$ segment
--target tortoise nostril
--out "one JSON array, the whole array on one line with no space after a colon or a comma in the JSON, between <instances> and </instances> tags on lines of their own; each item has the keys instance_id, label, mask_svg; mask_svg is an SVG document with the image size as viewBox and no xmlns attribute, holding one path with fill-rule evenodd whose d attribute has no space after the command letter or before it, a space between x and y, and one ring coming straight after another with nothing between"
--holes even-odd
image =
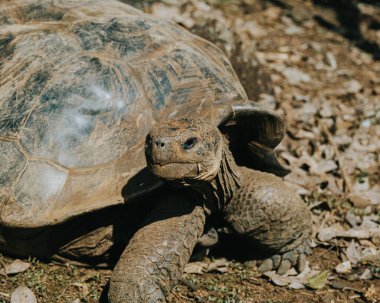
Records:
<instances>
[{"instance_id":1,"label":"tortoise nostril","mask_svg":"<svg viewBox=\"0 0 380 303\"><path fill-rule=\"evenodd\" d=\"M161 141L162 140L157 140L155 143L157 147L162 148L165 146L165 142Z\"/></svg>"}]
</instances>

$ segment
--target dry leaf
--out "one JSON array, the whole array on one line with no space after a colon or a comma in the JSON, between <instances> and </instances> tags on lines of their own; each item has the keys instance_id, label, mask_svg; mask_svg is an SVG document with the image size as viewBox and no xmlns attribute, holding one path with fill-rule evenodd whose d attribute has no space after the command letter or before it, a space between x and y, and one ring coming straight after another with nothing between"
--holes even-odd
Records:
<instances>
[{"instance_id":1,"label":"dry leaf","mask_svg":"<svg viewBox=\"0 0 380 303\"><path fill-rule=\"evenodd\" d=\"M216 271L222 273L228 272L229 263L230 263L227 259L221 258L223 259L216 259L212 261L212 262L208 264L207 271L208 272Z\"/></svg>"},{"instance_id":2,"label":"dry leaf","mask_svg":"<svg viewBox=\"0 0 380 303\"><path fill-rule=\"evenodd\" d=\"M308 287L312 288L313 289L319 289L323 288L326 284L328 278L330 274L330 272L329 270L326 270L322 271L316 275L308 279L308 284L307 282Z\"/></svg>"},{"instance_id":3,"label":"dry leaf","mask_svg":"<svg viewBox=\"0 0 380 303\"><path fill-rule=\"evenodd\" d=\"M355 215L351 212L347 212L346 216L345 218L348 223L353 227L358 227L362 221L360 217Z\"/></svg>"},{"instance_id":4,"label":"dry leaf","mask_svg":"<svg viewBox=\"0 0 380 303\"><path fill-rule=\"evenodd\" d=\"M347 248L344 253L345 253L345 255L352 264L357 265L361 259L361 254L359 246L352 240Z\"/></svg>"},{"instance_id":5,"label":"dry leaf","mask_svg":"<svg viewBox=\"0 0 380 303\"><path fill-rule=\"evenodd\" d=\"M350 261L347 261L343 262L339 264L335 267L336 272L339 273L348 273L352 271L352 269Z\"/></svg>"},{"instance_id":6,"label":"dry leaf","mask_svg":"<svg viewBox=\"0 0 380 303\"><path fill-rule=\"evenodd\" d=\"M21 286L17 288L16 289L12 294L11 297L11 303L37 303L37 300L35 296L32 291L28 288L24 286Z\"/></svg>"},{"instance_id":7,"label":"dry leaf","mask_svg":"<svg viewBox=\"0 0 380 303\"><path fill-rule=\"evenodd\" d=\"M336 237L345 238L367 239L372 238L376 239L380 237L380 229L377 225L372 227L367 226L363 225L364 221L359 227L346 230L343 230L343 227L339 224L335 224L332 226L325 228L323 228L319 231L318 236L319 240L326 242Z\"/></svg>"},{"instance_id":8,"label":"dry leaf","mask_svg":"<svg viewBox=\"0 0 380 303\"><path fill-rule=\"evenodd\" d=\"M184 273L195 274L201 274L205 272L205 267L206 269L207 265L205 262L201 262L200 261L196 262L192 262L187 264L186 265L184 269Z\"/></svg>"},{"instance_id":9,"label":"dry leaf","mask_svg":"<svg viewBox=\"0 0 380 303\"><path fill-rule=\"evenodd\" d=\"M370 270L368 268L366 269L365 269L363 273L360 275L360 279L363 280L371 280L373 277Z\"/></svg>"},{"instance_id":10,"label":"dry leaf","mask_svg":"<svg viewBox=\"0 0 380 303\"><path fill-rule=\"evenodd\" d=\"M82 296L85 297L89 294L89 289L87 284L86 283L82 283L76 282L71 285L78 287L79 288L81 288L82 292Z\"/></svg>"},{"instance_id":11,"label":"dry leaf","mask_svg":"<svg viewBox=\"0 0 380 303\"><path fill-rule=\"evenodd\" d=\"M291 84L298 84L302 82L303 82L307 83L311 81L311 76L298 69L293 67L287 67L286 69L280 70L287 79L287 81Z\"/></svg>"},{"instance_id":12,"label":"dry leaf","mask_svg":"<svg viewBox=\"0 0 380 303\"><path fill-rule=\"evenodd\" d=\"M297 275L297 273L293 268L283 275L279 275L274 271L269 271L263 274L266 276L271 279L271 280L275 285L282 286L287 286L292 289L300 289L305 288L305 286L308 282L309 278L316 275L319 271L311 270L309 266L309 262L307 262L305 268L302 272Z\"/></svg>"},{"instance_id":13,"label":"dry leaf","mask_svg":"<svg viewBox=\"0 0 380 303\"><path fill-rule=\"evenodd\" d=\"M378 294L378 289L377 291L375 285L372 284L366 291L364 295L368 300L372 300L376 300L376 298ZM377 301L373 301L375 302Z\"/></svg>"},{"instance_id":14,"label":"dry leaf","mask_svg":"<svg viewBox=\"0 0 380 303\"><path fill-rule=\"evenodd\" d=\"M294 281L290 283L288 287L291 289L301 289L305 288L304 284L303 284L299 281Z\"/></svg>"},{"instance_id":15,"label":"dry leaf","mask_svg":"<svg viewBox=\"0 0 380 303\"><path fill-rule=\"evenodd\" d=\"M202 262L200 261L188 263L185 267L184 272L187 273L201 274L207 272L212 272L214 271L222 273L228 272L228 269L230 262L223 258L221 259L216 259L210 262Z\"/></svg>"},{"instance_id":16,"label":"dry leaf","mask_svg":"<svg viewBox=\"0 0 380 303\"><path fill-rule=\"evenodd\" d=\"M362 89L362 85L356 80L351 80L344 83L343 86L346 90L347 92L352 93L358 93Z\"/></svg>"},{"instance_id":17,"label":"dry leaf","mask_svg":"<svg viewBox=\"0 0 380 303\"><path fill-rule=\"evenodd\" d=\"M335 224L329 227L320 229L320 230L318 233L318 239L321 241L326 242L336 237L339 232L343 231L343 227L339 224Z\"/></svg>"},{"instance_id":18,"label":"dry leaf","mask_svg":"<svg viewBox=\"0 0 380 303\"><path fill-rule=\"evenodd\" d=\"M16 259L11 263L4 266L4 268L0 270L0 275L12 275L16 274L21 273L27 270L31 265L30 263L22 261L18 259Z\"/></svg>"},{"instance_id":19,"label":"dry leaf","mask_svg":"<svg viewBox=\"0 0 380 303\"><path fill-rule=\"evenodd\" d=\"M292 283L292 277L287 276L283 275L283 276L278 275L275 271L269 271L264 273L265 276L269 277L274 284L280 286L286 286Z\"/></svg>"}]
</instances>

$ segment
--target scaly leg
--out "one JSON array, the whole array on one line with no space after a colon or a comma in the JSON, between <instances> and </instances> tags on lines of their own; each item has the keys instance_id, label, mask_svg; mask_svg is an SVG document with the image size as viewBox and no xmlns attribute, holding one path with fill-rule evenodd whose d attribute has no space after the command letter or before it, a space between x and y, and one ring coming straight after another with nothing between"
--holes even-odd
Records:
<instances>
[{"instance_id":1,"label":"scaly leg","mask_svg":"<svg viewBox=\"0 0 380 303\"><path fill-rule=\"evenodd\" d=\"M234 195L233 199L226 205L225 210L226 219L233 231L244 237L259 249L271 255L271 257L263 261L259 266L259 270L263 272L268 270L277 269L279 274L283 274L291 267L297 265L297 269L300 271L305 267L306 256L310 251L307 244L307 241L311 233L311 228L312 220L310 211L305 204L296 194L289 190L280 178L270 174L245 168L241 168L242 182L242 186Z\"/></svg>"},{"instance_id":2,"label":"scaly leg","mask_svg":"<svg viewBox=\"0 0 380 303\"><path fill-rule=\"evenodd\" d=\"M110 303L145 303L166 302L165 298L170 290L179 279L190 257L194 247L203 232L205 220L205 214L203 208L195 204L194 200L179 192L167 194L168 197L161 197L150 214L146 218L142 226L132 238L119 260L114 270L110 281L109 298Z\"/></svg>"}]
</instances>

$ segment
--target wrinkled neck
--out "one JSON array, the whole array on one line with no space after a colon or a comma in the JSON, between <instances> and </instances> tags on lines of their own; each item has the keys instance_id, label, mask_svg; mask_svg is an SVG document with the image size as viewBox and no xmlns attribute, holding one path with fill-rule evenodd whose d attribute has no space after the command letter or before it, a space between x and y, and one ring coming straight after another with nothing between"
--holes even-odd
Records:
<instances>
[{"instance_id":1,"label":"wrinkled neck","mask_svg":"<svg viewBox=\"0 0 380 303\"><path fill-rule=\"evenodd\" d=\"M207 212L209 213L220 210L232 199L234 193L240 186L240 174L238 168L225 140L223 143L221 165L220 163L220 168L216 176L211 181L195 180L190 181L190 187L192 192L198 197L204 200L204 205Z\"/></svg>"}]
</instances>

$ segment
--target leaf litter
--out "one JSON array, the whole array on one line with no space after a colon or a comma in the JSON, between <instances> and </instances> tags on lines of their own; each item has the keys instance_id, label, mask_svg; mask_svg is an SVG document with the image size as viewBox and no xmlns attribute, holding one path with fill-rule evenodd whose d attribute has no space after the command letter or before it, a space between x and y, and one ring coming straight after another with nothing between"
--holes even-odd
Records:
<instances>
[{"instance_id":1,"label":"leaf litter","mask_svg":"<svg viewBox=\"0 0 380 303\"><path fill-rule=\"evenodd\" d=\"M274 284L294 288L310 287L316 289L327 286L328 277L350 278L354 272L358 279L369 280L374 278L373 274L380 265L378 257L380 244L380 159L380 78L375 75L380 73L380 64L367 54L356 49L335 33L322 31L313 18L323 11L308 2L292 1L283 1L284 7L257 1L233 1L219 2L210 0L199 10L199 1L164 3L167 7L176 6L183 18L191 21L182 23L188 29L213 41L233 60L239 43L245 47L238 49L240 57L245 57L253 48L255 64L260 64L270 75L273 90L260 93L268 100L275 100L273 107L285 115L288 126L286 138L276 151L292 171L285 179L288 185L298 192L311 207L314 217L314 245L337 251L338 259L333 267L326 269L314 269L315 279L304 273L307 279L299 275L278 276L275 272L264 273ZM360 3L359 8L370 12L372 17L380 10ZM204 267L198 265L198 272L204 272ZM373 32L368 31L367 35L374 37ZM297 41L289 43L290 36ZM156 11L153 5L150 13ZM359 68L364 64L369 68ZM253 65L245 65L248 70ZM340 43L342 47L330 42Z\"/></svg>"}]
</instances>

